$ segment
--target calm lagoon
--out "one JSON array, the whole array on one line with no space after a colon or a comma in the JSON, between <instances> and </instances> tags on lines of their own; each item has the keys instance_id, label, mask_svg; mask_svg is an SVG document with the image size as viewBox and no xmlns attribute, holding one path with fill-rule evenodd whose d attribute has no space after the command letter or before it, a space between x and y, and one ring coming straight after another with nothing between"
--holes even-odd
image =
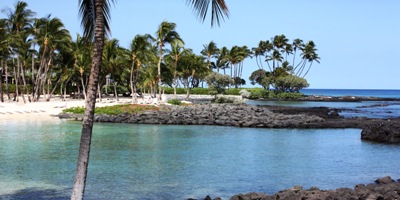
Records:
<instances>
[{"instance_id":1,"label":"calm lagoon","mask_svg":"<svg viewBox=\"0 0 400 200\"><path fill-rule=\"evenodd\" d=\"M207 195L222 197L226 199L235 194L253 191L271 193L298 185L306 187L317 186L322 189L331 189L341 187L352 187L359 183L369 183L380 177L388 175L395 179L399 178L400 152L400 145L385 145L360 141L360 130L356 129L299 130L295 129L259 129L211 126L168 126L96 123L94 128L94 132L87 184L86 199L174 199L203 198ZM45 121L32 119L27 121L9 120L0 122L0 159L0 199L69 199L75 169L80 137L81 122L58 120Z\"/></svg>"}]
</instances>

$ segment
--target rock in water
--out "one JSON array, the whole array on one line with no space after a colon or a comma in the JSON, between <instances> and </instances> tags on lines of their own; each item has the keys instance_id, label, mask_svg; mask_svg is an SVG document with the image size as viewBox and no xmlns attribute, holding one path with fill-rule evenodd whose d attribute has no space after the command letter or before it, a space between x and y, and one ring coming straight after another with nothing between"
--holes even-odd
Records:
<instances>
[{"instance_id":1,"label":"rock in water","mask_svg":"<svg viewBox=\"0 0 400 200\"><path fill-rule=\"evenodd\" d=\"M364 127L361 134L361 139L370 141L386 143L391 143L395 144L396 143L400 143L400 125L395 123L391 123L389 120L387 123L381 123L377 125L373 125Z\"/></svg>"}]
</instances>

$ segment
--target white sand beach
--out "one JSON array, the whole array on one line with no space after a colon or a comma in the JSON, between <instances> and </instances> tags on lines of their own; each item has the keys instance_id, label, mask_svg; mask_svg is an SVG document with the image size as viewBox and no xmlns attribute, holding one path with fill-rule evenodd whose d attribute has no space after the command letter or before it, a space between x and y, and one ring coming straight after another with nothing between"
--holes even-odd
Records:
<instances>
[{"instance_id":1,"label":"white sand beach","mask_svg":"<svg viewBox=\"0 0 400 200\"><path fill-rule=\"evenodd\" d=\"M5 102L0 102L0 120L13 119L15 120L18 119L24 120L25 119L48 120L54 118L54 115L61 113L63 109L74 107L83 106L85 105L85 101L82 99L72 99L68 98L64 101L59 97L52 97L49 102L42 99L38 102L28 102L24 103L21 97L18 102L6 99L5 96ZM119 104L128 104L132 103L132 98L126 97L120 97L118 102L115 98L111 97L112 98L103 98L100 103L98 99L95 107L109 106ZM151 98L147 96L143 98L138 98L137 104L150 104L155 105L159 104L156 98ZM194 95L189 99L193 100L198 99L210 99L213 97L209 95ZM165 95L163 97L164 101L160 103L165 103L168 99L172 99L174 95ZM185 95L178 95L177 99L183 100L185 97Z\"/></svg>"},{"instance_id":2,"label":"white sand beach","mask_svg":"<svg viewBox=\"0 0 400 200\"><path fill-rule=\"evenodd\" d=\"M29 102L24 103L21 99L17 102L11 100L7 100L2 103L0 101L0 120L13 119L31 119L42 120L40 119L47 120L55 117L53 116L61 113L63 109L74 107L83 106L85 105L85 101L82 99L78 100L74 99L68 99L63 102L61 98L55 97L49 101ZM126 98L122 98L117 102L113 99L103 99L102 102L97 102L96 107L116 105L117 104L124 104L131 103L133 100Z\"/></svg>"}]
</instances>

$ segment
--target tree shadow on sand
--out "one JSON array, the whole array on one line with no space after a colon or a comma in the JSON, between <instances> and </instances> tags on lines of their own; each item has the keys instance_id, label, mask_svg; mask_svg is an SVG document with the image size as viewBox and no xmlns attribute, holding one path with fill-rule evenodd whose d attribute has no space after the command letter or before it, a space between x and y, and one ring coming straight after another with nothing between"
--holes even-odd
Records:
<instances>
[{"instance_id":1,"label":"tree shadow on sand","mask_svg":"<svg viewBox=\"0 0 400 200\"><path fill-rule=\"evenodd\" d=\"M48 199L57 200L66 200L70 199L70 193L71 189L59 189L61 190L51 189L32 188L28 188L26 189L18 190L13 193L9 194L0 194L0 199L8 199L12 200L16 199L21 200L29 200L33 199L38 200L50 200Z\"/></svg>"}]
</instances>

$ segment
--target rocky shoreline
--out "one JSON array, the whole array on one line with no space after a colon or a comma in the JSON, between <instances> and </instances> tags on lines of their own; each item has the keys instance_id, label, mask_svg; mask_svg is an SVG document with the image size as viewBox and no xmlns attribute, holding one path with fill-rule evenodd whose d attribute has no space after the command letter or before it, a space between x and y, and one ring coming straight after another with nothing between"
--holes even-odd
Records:
<instances>
[{"instance_id":1,"label":"rocky shoreline","mask_svg":"<svg viewBox=\"0 0 400 200\"><path fill-rule=\"evenodd\" d=\"M400 180L395 181L391 177L387 176L376 180L375 183L366 184L359 184L354 187L354 189L348 188L340 188L333 190L321 190L316 187L312 187L309 189L304 189L300 186L295 186L292 188L277 192L276 194L270 195L263 193L255 193L255 192L244 194L238 194L231 197L230 200L298 200L323 200L327 199L332 200L347 199L370 200L391 200L400 199ZM203 200L222 200L218 197L214 198L207 196Z\"/></svg>"},{"instance_id":2,"label":"rocky shoreline","mask_svg":"<svg viewBox=\"0 0 400 200\"><path fill-rule=\"evenodd\" d=\"M163 105L159 111L148 111L143 113L135 114L103 115L95 115L95 122L125 123L140 124L188 125L207 125L228 126L258 128L316 128L320 129L333 128L353 128L362 129L361 138L365 140L388 143L400 143L400 118L390 119L358 118L344 118L339 115L340 110L332 108L322 107L303 108L295 107L273 106L252 106L244 104L196 104L189 106L171 106ZM81 120L83 116L79 115L64 113L58 115L59 118Z\"/></svg>"}]
</instances>

